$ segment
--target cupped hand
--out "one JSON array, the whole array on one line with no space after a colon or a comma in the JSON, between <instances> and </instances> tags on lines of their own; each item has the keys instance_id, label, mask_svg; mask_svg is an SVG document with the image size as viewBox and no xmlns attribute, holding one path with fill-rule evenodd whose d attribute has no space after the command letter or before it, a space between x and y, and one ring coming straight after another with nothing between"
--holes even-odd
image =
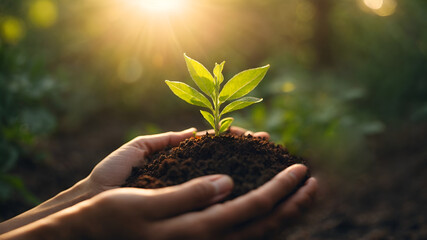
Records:
<instances>
[{"instance_id":1,"label":"cupped hand","mask_svg":"<svg viewBox=\"0 0 427 240\"><path fill-rule=\"evenodd\" d=\"M191 137L196 130L194 127L180 132L169 132L160 134L143 136L138 137L125 144L113 152L96 165L90 174L85 180L95 192L100 192L111 189L120 187L131 174L132 167L143 166L146 162L146 157L151 154L168 146L175 146L185 139Z\"/></svg>"},{"instance_id":2,"label":"cupped hand","mask_svg":"<svg viewBox=\"0 0 427 240\"><path fill-rule=\"evenodd\" d=\"M97 164L89 176L85 180L94 195L103 191L120 187L131 174L132 167L140 167L146 164L146 157L155 152L163 149L168 146L176 146L183 140L192 136L197 129L195 128L191 128L180 132L169 132L160 134L143 136L138 137L125 144L102 160L101 162ZM264 132L258 132L254 133L243 128L231 126L230 132L237 135L246 135L250 134L256 137L262 137L268 139L269 137L268 133ZM196 134L201 135L207 132L203 131ZM212 130L206 130L209 132Z\"/></svg>"},{"instance_id":3,"label":"cupped hand","mask_svg":"<svg viewBox=\"0 0 427 240\"><path fill-rule=\"evenodd\" d=\"M57 226L65 226L69 231L63 230L64 239L76 237L73 233L85 233L84 237L92 239L232 239L247 239L264 236L266 232L278 227L282 222L294 217L311 205L317 188L316 180L312 177L300 188L295 192L298 185L305 179L307 168L299 163L284 170L267 183L257 189L235 199L223 203L215 204L231 192L233 185L232 181L228 176L220 175L213 175L197 178L183 184L171 187L150 190L146 189L126 188L115 189L102 193L91 199L76 205L66 211L60 212L52 216L52 222ZM86 222L91 224L81 224Z\"/></svg>"},{"instance_id":4,"label":"cupped hand","mask_svg":"<svg viewBox=\"0 0 427 240\"><path fill-rule=\"evenodd\" d=\"M96 239L139 239L140 235L147 239L246 239L264 235L266 231L273 229L282 222L293 218L310 205L316 191L316 180L311 178L295 192L296 187L305 177L306 168L302 165L294 165L279 173L275 178L259 188L247 194L222 204L214 204L230 194L233 184L229 177L222 175L205 176L177 186L153 190L130 188L119 188L130 174L132 167L144 165L146 156L169 145L174 146L192 135L196 129L192 128L181 132L172 132L155 135L139 137L126 144L108 156L96 166L88 177L44 203L16 217L1 223L0 232L5 233L0 238L9 239L79 239L85 237ZM268 133L262 132L254 133L238 127L231 127L230 132L237 135L250 135L269 139Z\"/></svg>"},{"instance_id":5,"label":"cupped hand","mask_svg":"<svg viewBox=\"0 0 427 240\"><path fill-rule=\"evenodd\" d=\"M174 239L169 236L176 236L183 239L263 239L265 236L276 230L286 222L294 220L311 206L314 200L317 189L317 180L314 178L309 178L298 190L297 188L306 177L307 169L304 165L299 164L295 164L281 172L268 182L257 189L235 199L221 204L215 204L201 211L187 213L164 221L162 225L153 229L162 234L160 239Z\"/></svg>"}]
</instances>

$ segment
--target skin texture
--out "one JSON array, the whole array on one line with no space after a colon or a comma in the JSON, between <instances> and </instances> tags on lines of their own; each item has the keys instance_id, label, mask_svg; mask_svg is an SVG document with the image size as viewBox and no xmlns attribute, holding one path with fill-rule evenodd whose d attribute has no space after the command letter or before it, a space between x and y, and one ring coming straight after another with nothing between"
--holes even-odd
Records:
<instances>
[{"instance_id":1,"label":"skin texture","mask_svg":"<svg viewBox=\"0 0 427 240\"><path fill-rule=\"evenodd\" d=\"M132 167L145 164L145 157L169 145L177 145L180 141L193 135L194 129L190 129L180 132L172 132L155 135L139 137L124 145L109 155L94 168L90 175L71 188L35 208L12 219L0 224L1 239L201 239L246 239L261 238L287 221L293 220L312 204L318 184L314 178L310 178L296 192L295 189L306 175L307 168L299 163L286 169L261 187L233 200L224 203L214 204L229 194L233 187L232 179L224 175L213 175L197 178L180 185L158 189L119 188L129 175ZM234 126L230 131L235 134L247 134L268 138L269 134L264 132L254 133Z\"/></svg>"}]
</instances>

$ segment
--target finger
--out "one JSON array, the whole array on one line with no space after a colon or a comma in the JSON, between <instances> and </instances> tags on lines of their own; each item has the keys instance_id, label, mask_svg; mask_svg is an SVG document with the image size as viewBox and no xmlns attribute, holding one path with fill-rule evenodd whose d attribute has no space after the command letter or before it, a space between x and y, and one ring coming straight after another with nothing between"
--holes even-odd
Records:
<instances>
[{"instance_id":1,"label":"finger","mask_svg":"<svg viewBox=\"0 0 427 240\"><path fill-rule=\"evenodd\" d=\"M229 223L243 222L265 214L271 211L279 201L293 191L306 175L307 167L301 164L294 164L278 174L271 180L259 188L250 192L247 194L225 204L225 207L232 209L236 209L231 211L226 218L221 220L223 222L229 221Z\"/></svg>"},{"instance_id":2,"label":"finger","mask_svg":"<svg viewBox=\"0 0 427 240\"><path fill-rule=\"evenodd\" d=\"M233 126L232 125L229 129L230 133L232 134L239 135L243 135L248 130L239 127ZM197 133L196 135L198 136L202 136L208 134L213 134L215 133L214 129L208 129L210 130L206 130L198 132Z\"/></svg>"},{"instance_id":3,"label":"finger","mask_svg":"<svg viewBox=\"0 0 427 240\"><path fill-rule=\"evenodd\" d=\"M171 187L160 189L152 190L153 195L148 199L150 200L144 203L146 209L156 209L156 211L152 211L151 218L158 219L169 218L184 213L205 207L217 202L227 196L231 191L233 187L233 181L229 176L217 174L219 175L211 175L197 178L183 184Z\"/></svg>"},{"instance_id":4,"label":"finger","mask_svg":"<svg viewBox=\"0 0 427 240\"><path fill-rule=\"evenodd\" d=\"M179 132L170 132L152 135L142 136L138 137L134 139L130 142L128 144L135 146L143 150L145 150L147 155L163 149L168 146L175 146L185 139L191 137L197 129L195 128L190 128Z\"/></svg>"},{"instance_id":5,"label":"finger","mask_svg":"<svg viewBox=\"0 0 427 240\"><path fill-rule=\"evenodd\" d=\"M252 135L255 137L266 138L264 139L269 140L270 138L270 137L269 133L265 132L256 132Z\"/></svg>"},{"instance_id":6,"label":"finger","mask_svg":"<svg viewBox=\"0 0 427 240\"><path fill-rule=\"evenodd\" d=\"M265 132L255 132L249 131L243 128L235 126L231 126L229 130L231 134L240 135L246 136L251 135L255 137L258 137L268 139L266 140L270 139L270 137L269 133ZM197 132L196 136L201 136L206 135L206 133L210 134L214 134L214 130L212 129L208 129L210 130L206 130L198 132Z\"/></svg>"},{"instance_id":7,"label":"finger","mask_svg":"<svg viewBox=\"0 0 427 240\"><path fill-rule=\"evenodd\" d=\"M203 136L207 134L212 135L216 134L215 133L214 129L208 129L210 130L205 130L197 132L196 135L197 136Z\"/></svg>"},{"instance_id":8,"label":"finger","mask_svg":"<svg viewBox=\"0 0 427 240\"><path fill-rule=\"evenodd\" d=\"M251 132L246 129L236 126L231 126L229 130L230 132L231 133L237 135L243 135L247 132Z\"/></svg>"},{"instance_id":9,"label":"finger","mask_svg":"<svg viewBox=\"0 0 427 240\"><path fill-rule=\"evenodd\" d=\"M268 182L259 188L247 194L222 204L217 204L204 210L204 211L186 214L170 220L168 224L175 229L183 228L197 223L198 227L203 224L205 230L220 231L231 228L239 224L255 219L255 218L269 213L280 200L293 191L293 190L305 177L307 169L304 165L296 164L281 172Z\"/></svg>"},{"instance_id":10,"label":"finger","mask_svg":"<svg viewBox=\"0 0 427 240\"><path fill-rule=\"evenodd\" d=\"M292 219L299 215L305 211L311 206L314 201L318 186L316 178L311 177L306 181L305 185L301 188L293 195L278 207L275 213L275 217L281 221Z\"/></svg>"},{"instance_id":11,"label":"finger","mask_svg":"<svg viewBox=\"0 0 427 240\"><path fill-rule=\"evenodd\" d=\"M253 132L240 127L235 126L231 126L230 129L230 133L238 135L242 135L246 136L251 135L255 137L259 137L269 139L270 137L270 135L266 132Z\"/></svg>"},{"instance_id":12,"label":"finger","mask_svg":"<svg viewBox=\"0 0 427 240\"><path fill-rule=\"evenodd\" d=\"M265 236L265 234L273 232L282 226L284 226L285 221L287 227L290 223L296 222L296 218L307 209L311 206L314 200L317 189L317 182L315 178L311 178L306 181L304 186L300 188L297 192L284 202L275 208L274 212L266 217L253 222L243 227L238 231L231 234L231 239L249 239L252 237L258 237Z\"/></svg>"}]
</instances>

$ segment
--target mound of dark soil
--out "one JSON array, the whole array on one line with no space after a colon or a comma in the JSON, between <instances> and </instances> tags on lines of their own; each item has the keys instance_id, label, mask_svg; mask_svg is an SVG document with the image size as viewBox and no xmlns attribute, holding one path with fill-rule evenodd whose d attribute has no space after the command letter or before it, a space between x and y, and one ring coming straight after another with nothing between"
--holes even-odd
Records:
<instances>
[{"instance_id":1,"label":"mound of dark soil","mask_svg":"<svg viewBox=\"0 0 427 240\"><path fill-rule=\"evenodd\" d=\"M248 136L237 136L229 134L225 134L217 137L207 135L200 137L186 139L177 147L167 149L157 153L148 158L148 164L142 168L136 167L133 168L131 175L123 186L126 187L157 188L180 184L194 178L211 174L227 174L233 178L235 186L231 194L227 199L232 199L260 186L269 180L285 168L295 163L303 163L304 159L290 155L287 149L279 145L274 144L265 139Z\"/></svg>"}]
</instances>

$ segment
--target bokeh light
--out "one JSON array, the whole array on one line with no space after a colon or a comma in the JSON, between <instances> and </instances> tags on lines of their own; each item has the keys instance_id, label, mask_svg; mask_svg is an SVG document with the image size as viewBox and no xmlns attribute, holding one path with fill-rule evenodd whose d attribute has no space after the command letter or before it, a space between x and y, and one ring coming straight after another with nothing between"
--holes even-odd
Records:
<instances>
[{"instance_id":1,"label":"bokeh light","mask_svg":"<svg viewBox=\"0 0 427 240\"><path fill-rule=\"evenodd\" d=\"M285 82L282 86L282 91L286 93L289 93L295 90L296 88L295 84L289 81Z\"/></svg>"},{"instance_id":2,"label":"bokeh light","mask_svg":"<svg viewBox=\"0 0 427 240\"><path fill-rule=\"evenodd\" d=\"M6 17L5 17L1 23L1 30L2 36L5 42L11 44L15 44L19 42L23 37L25 34L25 28L24 24L20 19L10 16Z\"/></svg>"},{"instance_id":3,"label":"bokeh light","mask_svg":"<svg viewBox=\"0 0 427 240\"><path fill-rule=\"evenodd\" d=\"M374 10L380 9L383 5L384 1L382 0L365 0L363 1L366 6Z\"/></svg>"},{"instance_id":4,"label":"bokeh light","mask_svg":"<svg viewBox=\"0 0 427 240\"><path fill-rule=\"evenodd\" d=\"M361 10L369 11L375 13L376 15L386 17L384 16L389 16L395 13L397 5L397 2L394 0L365 0L361 1L358 1L363 3L359 4L359 6L363 9Z\"/></svg>"},{"instance_id":5,"label":"bokeh light","mask_svg":"<svg viewBox=\"0 0 427 240\"><path fill-rule=\"evenodd\" d=\"M384 2L381 8L374 10L375 13L380 16L389 16L395 13L397 5L397 2L394 0L384 0Z\"/></svg>"},{"instance_id":6,"label":"bokeh light","mask_svg":"<svg viewBox=\"0 0 427 240\"><path fill-rule=\"evenodd\" d=\"M123 60L122 60L118 68L118 76L123 82L132 83L137 81L142 75L142 68L141 64L139 60L135 58L131 58Z\"/></svg>"},{"instance_id":7,"label":"bokeh light","mask_svg":"<svg viewBox=\"0 0 427 240\"><path fill-rule=\"evenodd\" d=\"M130 136L182 129L194 126L200 129L209 128L208 123L202 119L197 107L189 105L175 97L164 83L164 79L185 82L195 88L183 57L183 52L204 64L211 73L215 62L227 61L224 70L225 81L242 70L270 64L272 68L260 84L255 95L264 98L263 103L231 114L237 120L232 124L256 131L269 131L273 142L286 144L290 151L315 161L335 177L337 173L346 175L345 171L370 165L367 151L374 149L382 131L401 130L406 135L393 137L399 147L399 139L407 140L408 127L427 129L427 30L425 0L341 0L283 0L112 0L0 0L0 116L4 138L0 138L0 156L5 150L11 171L5 174L23 174L33 190L42 198L53 193L54 187L44 188L48 180L45 172L35 173L33 166L40 170L48 164L50 174L65 181L55 181L57 189L64 189L64 185L70 186L72 178L85 177L90 169L115 146L127 141ZM0 211L3 219L14 210L2 207L3 179L0 172L0 208L10 212ZM0 157L0 170L4 169L5 158ZM13 199L10 204L24 210L28 207L18 206ZM65 179L71 168L79 169ZM361 238L372 235L366 231L360 234ZM403 128L398 130L399 123L404 123ZM82 152L81 145L89 146Z\"/></svg>"},{"instance_id":8,"label":"bokeh light","mask_svg":"<svg viewBox=\"0 0 427 240\"><path fill-rule=\"evenodd\" d=\"M58 9L56 5L53 1L49 0L35 0L31 2L29 7L28 14L29 19L34 26L41 28L46 28L50 27L56 22L58 15Z\"/></svg>"}]
</instances>

